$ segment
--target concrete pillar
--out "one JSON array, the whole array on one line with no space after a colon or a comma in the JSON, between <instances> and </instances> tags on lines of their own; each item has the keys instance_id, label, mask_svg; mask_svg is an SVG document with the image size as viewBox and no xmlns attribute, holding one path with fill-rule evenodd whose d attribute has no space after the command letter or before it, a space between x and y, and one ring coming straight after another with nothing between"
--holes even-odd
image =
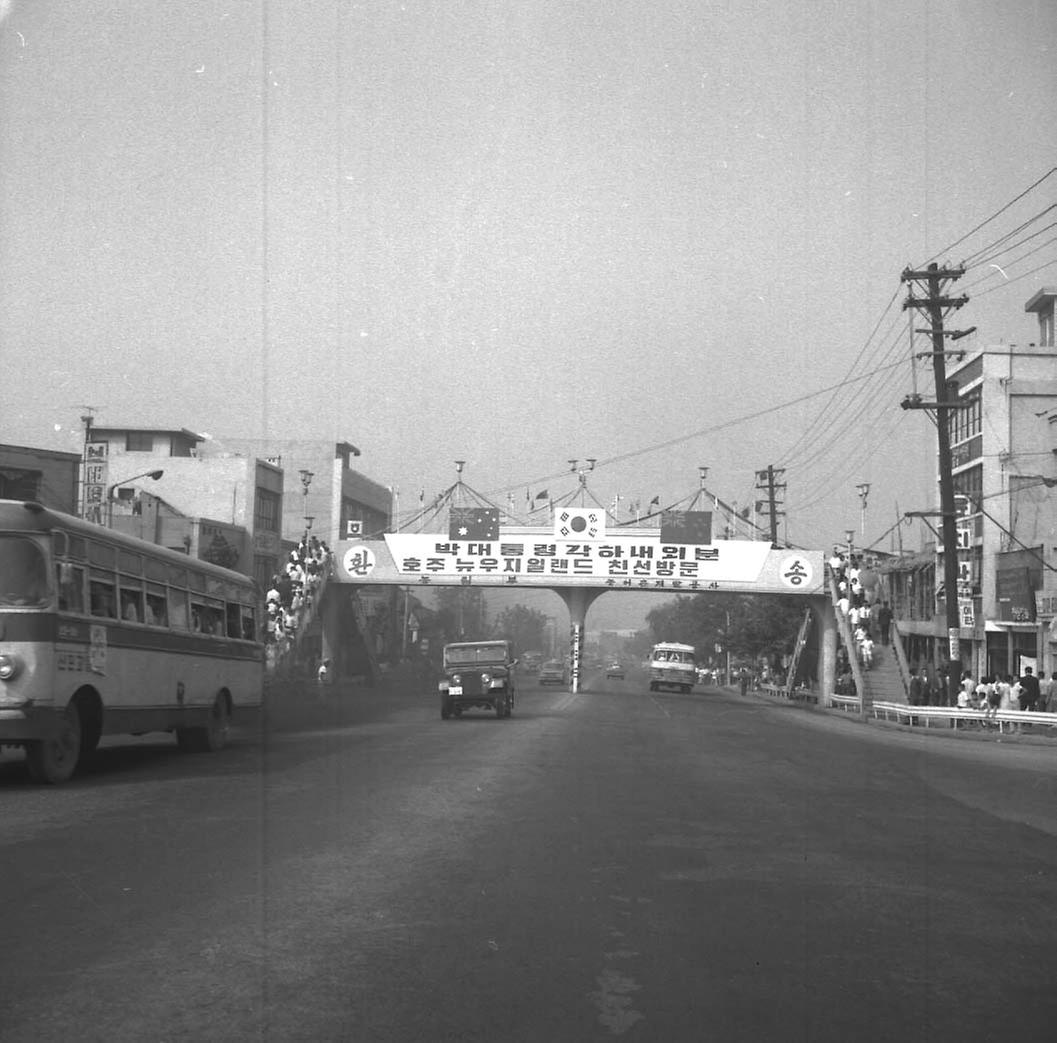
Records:
<instances>
[{"instance_id":1,"label":"concrete pillar","mask_svg":"<svg viewBox=\"0 0 1057 1043\"><path fill-rule=\"evenodd\" d=\"M574 588L556 588L568 608L571 629L578 627L580 636L578 648L574 648L571 669L570 686L573 693L580 691L581 687L584 630L587 610L596 598L607 591L598 589L576 587Z\"/></svg>"}]
</instances>

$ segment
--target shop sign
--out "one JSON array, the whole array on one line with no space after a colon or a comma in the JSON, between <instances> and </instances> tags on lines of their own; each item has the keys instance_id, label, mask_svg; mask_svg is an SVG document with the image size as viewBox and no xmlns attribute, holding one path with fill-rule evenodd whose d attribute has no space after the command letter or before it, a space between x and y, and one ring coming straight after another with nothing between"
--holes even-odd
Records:
<instances>
[{"instance_id":1,"label":"shop sign","mask_svg":"<svg viewBox=\"0 0 1057 1043\"><path fill-rule=\"evenodd\" d=\"M1008 622L1033 622L1035 618L1036 600L1030 581L1030 571L1026 568L996 570L996 590L1000 613L1000 620Z\"/></svg>"}]
</instances>

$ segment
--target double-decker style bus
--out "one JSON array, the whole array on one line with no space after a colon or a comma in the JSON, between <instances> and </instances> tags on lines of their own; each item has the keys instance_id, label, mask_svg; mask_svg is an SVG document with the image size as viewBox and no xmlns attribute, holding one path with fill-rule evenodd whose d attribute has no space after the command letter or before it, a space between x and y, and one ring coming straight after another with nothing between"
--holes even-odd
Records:
<instances>
[{"instance_id":1,"label":"double-decker style bus","mask_svg":"<svg viewBox=\"0 0 1057 1043\"><path fill-rule=\"evenodd\" d=\"M0 500L0 745L24 746L29 774L38 782L59 783L71 778L82 756L94 749L103 735L174 732L181 749L213 752L226 745L233 715L248 716L262 706L264 659L258 631L260 597L257 585L248 577L44 507L38 503Z\"/></svg>"}]
</instances>

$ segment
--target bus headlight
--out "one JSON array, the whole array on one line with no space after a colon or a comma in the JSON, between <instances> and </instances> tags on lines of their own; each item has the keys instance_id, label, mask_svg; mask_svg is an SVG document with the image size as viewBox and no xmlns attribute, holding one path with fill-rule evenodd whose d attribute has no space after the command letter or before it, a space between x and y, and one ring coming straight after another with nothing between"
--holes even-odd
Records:
<instances>
[{"instance_id":1,"label":"bus headlight","mask_svg":"<svg viewBox=\"0 0 1057 1043\"><path fill-rule=\"evenodd\" d=\"M5 654L0 654L0 681L8 681L14 679L21 670L22 666L21 661L16 656Z\"/></svg>"}]
</instances>

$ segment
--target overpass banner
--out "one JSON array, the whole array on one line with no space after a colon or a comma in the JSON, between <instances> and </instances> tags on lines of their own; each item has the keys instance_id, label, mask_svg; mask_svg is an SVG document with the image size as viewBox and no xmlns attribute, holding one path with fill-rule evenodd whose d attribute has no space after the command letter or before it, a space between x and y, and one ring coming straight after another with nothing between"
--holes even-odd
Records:
<instances>
[{"instance_id":1,"label":"overpass banner","mask_svg":"<svg viewBox=\"0 0 1057 1043\"><path fill-rule=\"evenodd\" d=\"M662 543L657 534L609 534L601 541L562 540L547 529L532 532L503 533L495 540L452 540L445 534L387 533L383 539L340 541L335 548L337 581L367 583L558 587L564 586L692 592L726 590L730 591L817 595L823 592L823 552L772 548L769 542L728 540L707 544Z\"/></svg>"}]
</instances>

